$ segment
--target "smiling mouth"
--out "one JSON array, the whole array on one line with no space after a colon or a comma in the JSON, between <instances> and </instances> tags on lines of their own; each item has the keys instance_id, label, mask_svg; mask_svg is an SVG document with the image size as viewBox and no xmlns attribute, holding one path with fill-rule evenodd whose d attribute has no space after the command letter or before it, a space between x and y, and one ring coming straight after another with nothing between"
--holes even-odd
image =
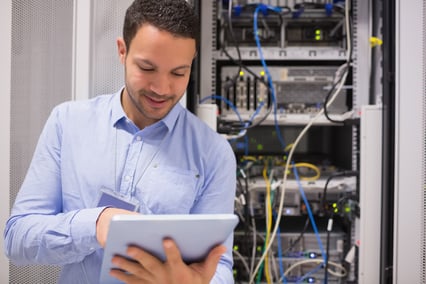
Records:
<instances>
[{"instance_id":1,"label":"smiling mouth","mask_svg":"<svg viewBox=\"0 0 426 284\"><path fill-rule=\"evenodd\" d=\"M163 99L160 100L160 99L153 98L148 96L145 96L145 97L150 105L153 107L158 108L163 107L167 100Z\"/></svg>"},{"instance_id":2,"label":"smiling mouth","mask_svg":"<svg viewBox=\"0 0 426 284\"><path fill-rule=\"evenodd\" d=\"M160 99L162 100L158 99L157 99L147 96L147 98L151 101L155 102L156 103L162 103L166 101L165 99Z\"/></svg>"}]
</instances>

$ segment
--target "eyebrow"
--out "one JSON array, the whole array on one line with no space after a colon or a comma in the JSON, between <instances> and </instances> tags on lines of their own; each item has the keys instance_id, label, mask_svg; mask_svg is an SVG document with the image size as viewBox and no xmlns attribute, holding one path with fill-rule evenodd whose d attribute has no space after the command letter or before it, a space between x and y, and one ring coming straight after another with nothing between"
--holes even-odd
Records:
<instances>
[{"instance_id":1,"label":"eyebrow","mask_svg":"<svg viewBox=\"0 0 426 284\"><path fill-rule=\"evenodd\" d=\"M154 68L157 68L157 66L149 60L145 59L137 59L135 60L139 63L142 63L147 64ZM190 69L191 67L191 65L183 64L185 65L178 66L172 69L171 71L176 71L182 69Z\"/></svg>"}]
</instances>

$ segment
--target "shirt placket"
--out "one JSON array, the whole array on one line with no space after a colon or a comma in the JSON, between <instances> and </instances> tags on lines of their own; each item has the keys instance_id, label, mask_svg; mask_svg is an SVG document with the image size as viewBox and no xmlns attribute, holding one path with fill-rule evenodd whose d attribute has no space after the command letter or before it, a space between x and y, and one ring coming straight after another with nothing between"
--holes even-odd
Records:
<instances>
[{"instance_id":1,"label":"shirt placket","mask_svg":"<svg viewBox=\"0 0 426 284\"><path fill-rule=\"evenodd\" d=\"M138 135L133 138L132 142L129 146L128 152L125 160L124 165L123 173L120 186L120 193L126 196L130 197L132 190L135 178L136 170L141 153L142 153L143 141L139 135Z\"/></svg>"}]
</instances>

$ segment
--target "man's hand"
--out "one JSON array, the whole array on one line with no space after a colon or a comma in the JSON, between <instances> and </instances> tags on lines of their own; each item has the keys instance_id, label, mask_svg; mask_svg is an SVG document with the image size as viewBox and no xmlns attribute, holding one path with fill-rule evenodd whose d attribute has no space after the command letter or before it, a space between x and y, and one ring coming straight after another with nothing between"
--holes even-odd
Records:
<instances>
[{"instance_id":1,"label":"man's hand","mask_svg":"<svg viewBox=\"0 0 426 284\"><path fill-rule=\"evenodd\" d=\"M163 245L166 257L165 263L141 249L133 246L128 247L127 254L136 261L132 261L120 256L113 256L112 263L120 269L113 269L110 273L112 276L128 284L147 284L151 283L156 284L180 284L184 283L199 284L208 284L214 275L219 261L222 254L226 253L226 247L222 245L217 246L212 249L204 261L187 265L183 261L179 250L174 241L168 239L163 241Z\"/></svg>"},{"instance_id":2,"label":"man's hand","mask_svg":"<svg viewBox=\"0 0 426 284\"><path fill-rule=\"evenodd\" d=\"M105 245L109 228L110 222L113 216L119 214L140 214L135 212L117 208L105 208L107 209L103 210L101 214L100 214L96 223L96 234L97 240L102 247L105 247Z\"/></svg>"}]
</instances>

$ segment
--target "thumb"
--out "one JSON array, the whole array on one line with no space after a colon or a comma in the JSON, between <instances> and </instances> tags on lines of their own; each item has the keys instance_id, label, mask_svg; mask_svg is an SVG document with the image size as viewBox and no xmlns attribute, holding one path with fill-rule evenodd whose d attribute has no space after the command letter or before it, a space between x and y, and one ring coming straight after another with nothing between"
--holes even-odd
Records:
<instances>
[{"instance_id":1,"label":"thumb","mask_svg":"<svg viewBox=\"0 0 426 284\"><path fill-rule=\"evenodd\" d=\"M203 262L190 264L190 267L196 271L197 271L205 283L209 283L213 277L216 271L218 263L221 257L226 251L226 247L223 245L218 245L211 250Z\"/></svg>"},{"instance_id":2,"label":"thumb","mask_svg":"<svg viewBox=\"0 0 426 284\"><path fill-rule=\"evenodd\" d=\"M204 262L205 266L208 269L212 269L213 274L216 270L216 268L221 257L226 251L226 246L222 245L218 245L211 250L208 255Z\"/></svg>"}]
</instances>

